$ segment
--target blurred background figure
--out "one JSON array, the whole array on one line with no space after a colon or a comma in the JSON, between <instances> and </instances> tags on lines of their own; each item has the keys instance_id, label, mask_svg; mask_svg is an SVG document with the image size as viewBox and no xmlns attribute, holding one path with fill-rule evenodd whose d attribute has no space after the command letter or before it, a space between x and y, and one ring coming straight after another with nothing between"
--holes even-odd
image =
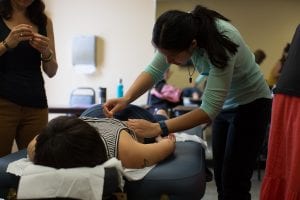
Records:
<instances>
[{"instance_id":1,"label":"blurred background figure","mask_svg":"<svg viewBox=\"0 0 300 200\"><path fill-rule=\"evenodd\" d=\"M177 106L180 105L192 106L193 105L200 105L201 101L202 92L198 82L191 83L191 87L180 88L168 83L168 80L172 74L172 72L169 68L164 74L164 78L160 81L154 85L154 87L150 90L147 104L149 105L148 110L153 114L164 114L168 113L169 116L172 115L172 109Z\"/></svg>"},{"instance_id":2,"label":"blurred background figure","mask_svg":"<svg viewBox=\"0 0 300 200\"><path fill-rule=\"evenodd\" d=\"M169 113L170 110L178 105L182 105L182 91L181 89L167 83L167 81L171 75L172 73L169 69L165 71L163 79L156 83L152 89L150 90L148 100L148 104L149 108L148 109L152 114L156 114L158 110L162 111L164 109L165 113Z\"/></svg>"},{"instance_id":3,"label":"blurred background figure","mask_svg":"<svg viewBox=\"0 0 300 200\"><path fill-rule=\"evenodd\" d=\"M265 59L266 58L266 54L263 50L259 49L257 49L254 53L255 58L255 62L260 65Z\"/></svg>"},{"instance_id":4,"label":"blurred background figure","mask_svg":"<svg viewBox=\"0 0 300 200\"><path fill-rule=\"evenodd\" d=\"M270 88L271 90L275 86L281 73L282 69L284 63L287 58L289 49L290 47L290 43L287 43L283 50L281 58L277 61L271 70L267 81Z\"/></svg>"}]
</instances>

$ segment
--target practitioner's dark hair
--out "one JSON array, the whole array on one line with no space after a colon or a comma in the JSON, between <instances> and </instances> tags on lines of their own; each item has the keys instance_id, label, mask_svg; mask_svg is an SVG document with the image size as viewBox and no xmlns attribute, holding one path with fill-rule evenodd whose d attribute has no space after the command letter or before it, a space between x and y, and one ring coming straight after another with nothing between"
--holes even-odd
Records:
<instances>
[{"instance_id":1,"label":"practitioner's dark hair","mask_svg":"<svg viewBox=\"0 0 300 200\"><path fill-rule=\"evenodd\" d=\"M76 117L68 116L61 116L51 120L47 126L37 138L36 141L34 163L37 164L57 168L89 167L92 167L101 164L107 160L106 150L103 142L97 130L86 122Z\"/></svg>"},{"instance_id":2,"label":"practitioner's dark hair","mask_svg":"<svg viewBox=\"0 0 300 200\"><path fill-rule=\"evenodd\" d=\"M152 42L155 47L177 52L188 50L192 42L195 38L199 48L204 48L207 52L210 60L213 65L219 68L224 68L227 64L229 57L226 51L234 55L237 51L238 45L233 42L223 33L218 31L216 24L216 20L219 19L229 21L229 20L219 13L209 9L198 4L191 13L175 10L168 11L162 14L157 20L153 29Z\"/></svg>"}]
</instances>

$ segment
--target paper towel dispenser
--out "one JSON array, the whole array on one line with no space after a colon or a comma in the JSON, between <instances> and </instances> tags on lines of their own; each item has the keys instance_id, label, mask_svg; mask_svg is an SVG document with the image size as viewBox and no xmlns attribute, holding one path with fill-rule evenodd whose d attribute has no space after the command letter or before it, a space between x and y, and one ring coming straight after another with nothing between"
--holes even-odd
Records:
<instances>
[{"instance_id":1,"label":"paper towel dispenser","mask_svg":"<svg viewBox=\"0 0 300 200\"><path fill-rule=\"evenodd\" d=\"M94 35L78 35L73 38L72 45L72 64L76 72L81 73L90 74L96 71L96 36Z\"/></svg>"}]
</instances>

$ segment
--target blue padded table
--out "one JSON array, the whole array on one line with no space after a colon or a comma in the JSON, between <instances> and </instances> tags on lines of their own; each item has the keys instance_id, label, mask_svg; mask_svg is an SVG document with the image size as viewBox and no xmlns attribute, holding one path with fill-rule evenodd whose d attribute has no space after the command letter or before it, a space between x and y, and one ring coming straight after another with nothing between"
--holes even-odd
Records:
<instances>
[{"instance_id":1,"label":"blue padded table","mask_svg":"<svg viewBox=\"0 0 300 200\"><path fill-rule=\"evenodd\" d=\"M160 163L154 168L140 181L126 181L125 187L125 191L129 200L159 200L162 195L167 195L170 200L198 200L202 198L204 194L206 185L205 178L205 165L204 150L199 143L192 142L177 142L174 154L164 161ZM25 149L20 151L1 158L0 159L0 198L6 199L9 188L17 188L19 177L5 172L9 163L22 158L26 157L26 153ZM113 182L108 176L104 179Z\"/></svg>"},{"instance_id":2,"label":"blue padded table","mask_svg":"<svg viewBox=\"0 0 300 200\"><path fill-rule=\"evenodd\" d=\"M141 180L137 181L126 181L125 186L125 190L128 200L160 200L162 196L168 196L168 200L200 200L204 194L206 185L205 162L205 151L201 144L194 142L177 142L175 152L165 160L158 164ZM0 158L0 198L4 198L8 188L12 187L16 188L18 183L18 177L5 172L8 164L13 161L22 158L26 156L26 151L24 150L4 157ZM115 117L121 120L126 120L125 117L136 118L148 116L151 118L151 114L147 113L142 109L132 105L119 114ZM95 117L103 117L102 109L100 105L95 105L83 112L82 116ZM184 131L191 134L201 135L202 131L201 127L197 127ZM105 176L105 185L107 180L109 181L111 178Z\"/></svg>"},{"instance_id":3,"label":"blue padded table","mask_svg":"<svg viewBox=\"0 0 300 200\"><path fill-rule=\"evenodd\" d=\"M18 160L22 158L26 158L27 154L27 153L26 149L24 149L19 151L0 158L0 198L5 199L7 199L8 194L12 199L16 198L10 194L9 195L9 190L13 188L14 194L17 190L19 180L19 177L9 173L6 173L7 166L12 162ZM116 169L114 168L106 168L105 171L104 185L103 192L103 196L107 199L113 198L113 193L117 192L119 191L118 186L118 173Z\"/></svg>"},{"instance_id":4,"label":"blue padded table","mask_svg":"<svg viewBox=\"0 0 300 200\"><path fill-rule=\"evenodd\" d=\"M176 145L176 149L174 154L166 160L160 163L153 169L140 181L126 181L125 187L128 199L133 200L159 200L162 195L166 195L171 200L200 200L204 194L206 185L205 178L205 155L204 150L199 143L191 142L178 142Z\"/></svg>"},{"instance_id":5,"label":"blue padded table","mask_svg":"<svg viewBox=\"0 0 300 200\"><path fill-rule=\"evenodd\" d=\"M12 174L6 173L6 171L8 164L16 160L23 158L25 158L27 153L26 150L22 150L20 151L0 158L0 198L6 199L8 192L10 188L16 188L18 184L19 179L20 178Z\"/></svg>"},{"instance_id":6,"label":"blue padded table","mask_svg":"<svg viewBox=\"0 0 300 200\"><path fill-rule=\"evenodd\" d=\"M125 189L129 200L160 200L162 195L166 195L171 200L198 200L202 198L204 194L206 185L205 174L206 165L205 160L205 152L203 147L199 143L193 142L177 142L174 154L164 161L160 163L153 169L140 181L127 181L125 185ZM120 112L115 114L115 118L126 121L130 118L135 119L146 119L153 122L156 121L151 113L140 107L134 105L130 105ZM105 117L101 104L98 104L91 107L82 113L82 116L91 117L99 117L97 118ZM202 128L199 126L185 131L186 133L201 136L202 134Z\"/></svg>"}]
</instances>

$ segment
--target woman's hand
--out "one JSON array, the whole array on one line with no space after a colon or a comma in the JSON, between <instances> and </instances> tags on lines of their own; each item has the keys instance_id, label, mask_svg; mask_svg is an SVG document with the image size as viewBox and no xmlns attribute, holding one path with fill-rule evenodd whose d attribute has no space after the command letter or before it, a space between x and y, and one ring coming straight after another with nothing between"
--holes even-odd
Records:
<instances>
[{"instance_id":1,"label":"woman's hand","mask_svg":"<svg viewBox=\"0 0 300 200\"><path fill-rule=\"evenodd\" d=\"M32 40L34 35L32 28L32 26L25 24L19 24L11 29L11 31L5 40L9 48L14 48L22 41Z\"/></svg>"},{"instance_id":2,"label":"woman's hand","mask_svg":"<svg viewBox=\"0 0 300 200\"><path fill-rule=\"evenodd\" d=\"M157 136L156 138L156 142L159 142L163 140L164 139L168 139L172 141L174 143L176 143L176 135L175 137L174 133L170 133L170 134L164 137L160 136Z\"/></svg>"},{"instance_id":3,"label":"woman's hand","mask_svg":"<svg viewBox=\"0 0 300 200\"><path fill-rule=\"evenodd\" d=\"M106 117L111 118L113 117L115 113L124 109L125 109L128 104L128 102L124 97L122 98L117 98L108 100L107 102L103 104L103 111Z\"/></svg>"},{"instance_id":4,"label":"woman's hand","mask_svg":"<svg viewBox=\"0 0 300 200\"><path fill-rule=\"evenodd\" d=\"M160 127L158 123L153 123L143 119L129 119L127 122L128 127L134 131L137 135L138 137L147 138L156 137L160 135L160 131L161 131Z\"/></svg>"},{"instance_id":5,"label":"woman's hand","mask_svg":"<svg viewBox=\"0 0 300 200\"><path fill-rule=\"evenodd\" d=\"M170 133L169 135L164 138L166 138L170 140L174 143L176 143L176 138L174 133Z\"/></svg>"},{"instance_id":6,"label":"woman's hand","mask_svg":"<svg viewBox=\"0 0 300 200\"><path fill-rule=\"evenodd\" d=\"M165 143L168 147L170 152L174 152L176 145L176 138L174 134L172 133L170 134L169 135L164 137L158 136L156 141L159 143Z\"/></svg>"},{"instance_id":7,"label":"woman's hand","mask_svg":"<svg viewBox=\"0 0 300 200\"><path fill-rule=\"evenodd\" d=\"M41 35L37 33L34 33L32 39L31 41L30 39L30 45L37 50L42 54L42 58L48 58L50 57L52 53L49 47L50 39L48 37Z\"/></svg>"}]
</instances>

